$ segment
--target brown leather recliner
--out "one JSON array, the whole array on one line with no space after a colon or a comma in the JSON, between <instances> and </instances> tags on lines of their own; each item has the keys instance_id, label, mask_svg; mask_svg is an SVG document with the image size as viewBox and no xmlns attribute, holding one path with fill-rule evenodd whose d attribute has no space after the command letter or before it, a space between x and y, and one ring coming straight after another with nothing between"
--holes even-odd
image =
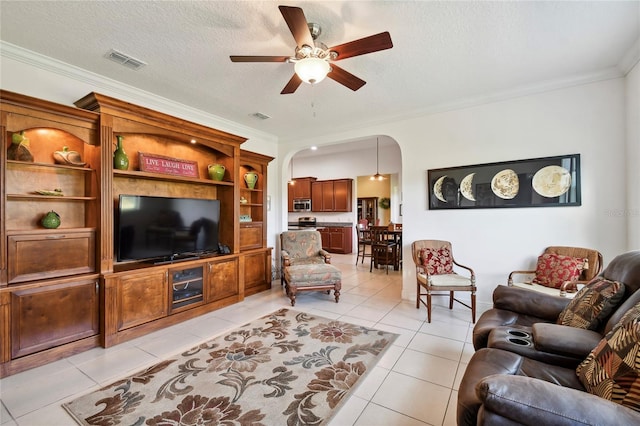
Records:
<instances>
[{"instance_id":1,"label":"brown leather recliner","mask_svg":"<svg viewBox=\"0 0 640 426\"><path fill-rule=\"evenodd\" d=\"M476 350L489 346L489 337L491 332L498 328L507 326L535 336L533 340L536 345L548 344L555 346L569 340L570 345L561 345L572 354L570 358L581 360L584 356L584 348L588 348L587 353L619 320L623 313L640 301L640 292L636 292L640 287L640 251L632 251L615 257L600 276L610 280L619 281L625 285L625 293L622 301L603 326L594 332L554 324L561 312L571 300L515 287L498 286L493 294L494 307L481 315L473 329L473 343ZM519 352L526 356L530 354ZM542 336L543 331L547 338ZM555 348L557 353L560 348Z\"/></svg>"},{"instance_id":2,"label":"brown leather recliner","mask_svg":"<svg viewBox=\"0 0 640 426\"><path fill-rule=\"evenodd\" d=\"M578 378L575 369L557 366L529 359L520 355L499 349L485 348L475 353L469 363L459 387L458 395L457 420L458 426L473 425L512 425L521 424L538 426L545 425L629 425L640 425L640 413L621 405L587 392Z\"/></svg>"},{"instance_id":3,"label":"brown leather recliner","mask_svg":"<svg viewBox=\"0 0 640 426\"><path fill-rule=\"evenodd\" d=\"M459 425L492 424L555 424L593 424L601 425L640 424L640 413L587 392L576 375L576 367L600 341L603 334L609 331L629 309L640 302L640 292L636 291L640 286L640 250L616 256L602 274L606 278L619 281L625 284L627 299L615 310L602 330L592 331L552 324L554 310L560 311L560 302L564 299L531 292L528 298L516 297L516 289L508 288L506 292L498 291L496 306L488 316L495 324L500 318L514 321L523 318L534 326L513 326L517 330L530 330L536 345L523 353L495 348L480 348L470 360L459 388L457 420ZM482 316L475 327L484 327ZM550 297L551 307L541 305ZM570 361L563 360L553 356L566 356ZM535 323L536 318L544 322Z\"/></svg>"}]
</instances>

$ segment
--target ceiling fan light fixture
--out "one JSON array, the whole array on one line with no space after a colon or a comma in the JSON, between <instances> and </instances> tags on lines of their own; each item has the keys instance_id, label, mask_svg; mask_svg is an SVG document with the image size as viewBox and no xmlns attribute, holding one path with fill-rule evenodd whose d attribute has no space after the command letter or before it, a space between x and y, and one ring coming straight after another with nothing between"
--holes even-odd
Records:
<instances>
[{"instance_id":1,"label":"ceiling fan light fixture","mask_svg":"<svg viewBox=\"0 0 640 426\"><path fill-rule=\"evenodd\" d=\"M331 70L330 64L326 60L315 57L309 57L298 60L295 64L294 68L295 72L302 81L309 84L317 84L323 80Z\"/></svg>"}]
</instances>

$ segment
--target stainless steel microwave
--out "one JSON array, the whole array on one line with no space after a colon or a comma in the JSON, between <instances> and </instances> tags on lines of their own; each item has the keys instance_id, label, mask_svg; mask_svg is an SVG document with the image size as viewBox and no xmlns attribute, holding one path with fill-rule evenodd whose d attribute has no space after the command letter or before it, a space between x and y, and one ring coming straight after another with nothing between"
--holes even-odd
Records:
<instances>
[{"instance_id":1,"label":"stainless steel microwave","mask_svg":"<svg viewBox=\"0 0 640 426\"><path fill-rule=\"evenodd\" d=\"M306 212L311 211L311 200L309 199L294 199L293 202L293 211L298 212Z\"/></svg>"}]
</instances>

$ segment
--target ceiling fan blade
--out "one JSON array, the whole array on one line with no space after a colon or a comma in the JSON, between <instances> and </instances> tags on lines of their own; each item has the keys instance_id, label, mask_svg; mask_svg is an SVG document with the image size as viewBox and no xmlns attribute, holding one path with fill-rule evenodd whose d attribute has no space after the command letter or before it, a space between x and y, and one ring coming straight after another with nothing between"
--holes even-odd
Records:
<instances>
[{"instance_id":1,"label":"ceiling fan blade","mask_svg":"<svg viewBox=\"0 0 640 426\"><path fill-rule=\"evenodd\" d=\"M315 47L313 39L309 30L306 18L302 9L297 7L279 6L279 8L296 42L298 47L302 47L303 45L307 45L311 47Z\"/></svg>"},{"instance_id":2,"label":"ceiling fan blade","mask_svg":"<svg viewBox=\"0 0 640 426\"><path fill-rule=\"evenodd\" d=\"M294 73L292 77L284 88L281 92L281 94L290 94L295 92L302 82L302 81L298 76L298 75Z\"/></svg>"},{"instance_id":3,"label":"ceiling fan blade","mask_svg":"<svg viewBox=\"0 0 640 426\"><path fill-rule=\"evenodd\" d=\"M231 62L286 62L290 57L288 56L230 56Z\"/></svg>"},{"instance_id":4,"label":"ceiling fan blade","mask_svg":"<svg viewBox=\"0 0 640 426\"><path fill-rule=\"evenodd\" d=\"M351 57L388 49L392 48L393 46L389 32L385 32L346 43L328 49L339 54L335 60L340 60Z\"/></svg>"},{"instance_id":5,"label":"ceiling fan blade","mask_svg":"<svg viewBox=\"0 0 640 426\"><path fill-rule=\"evenodd\" d=\"M327 78L328 77L354 91L356 91L367 83L365 81L348 72L332 63L331 65L332 71L327 74Z\"/></svg>"}]
</instances>

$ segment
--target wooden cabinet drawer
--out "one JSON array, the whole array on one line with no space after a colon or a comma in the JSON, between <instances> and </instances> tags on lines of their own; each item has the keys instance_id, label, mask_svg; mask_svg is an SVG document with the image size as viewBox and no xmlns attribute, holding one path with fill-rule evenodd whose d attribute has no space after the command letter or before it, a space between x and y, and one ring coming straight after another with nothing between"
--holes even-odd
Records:
<instances>
[{"instance_id":1,"label":"wooden cabinet drawer","mask_svg":"<svg viewBox=\"0 0 640 426\"><path fill-rule=\"evenodd\" d=\"M261 248L263 245L263 227L262 223L252 222L254 223L242 223L240 226L240 250L244 250L256 248Z\"/></svg>"},{"instance_id":2,"label":"wooden cabinet drawer","mask_svg":"<svg viewBox=\"0 0 640 426\"><path fill-rule=\"evenodd\" d=\"M90 279L30 289L13 291L11 295L11 357L15 358L47 349L84 338L97 335L99 331L99 299L97 283L96 279Z\"/></svg>"},{"instance_id":3,"label":"wooden cabinet drawer","mask_svg":"<svg viewBox=\"0 0 640 426\"><path fill-rule=\"evenodd\" d=\"M84 229L79 231L75 230L61 230L45 232L14 233L8 236L8 283L14 283L65 276L84 273L90 273L95 271L95 231Z\"/></svg>"}]
</instances>

